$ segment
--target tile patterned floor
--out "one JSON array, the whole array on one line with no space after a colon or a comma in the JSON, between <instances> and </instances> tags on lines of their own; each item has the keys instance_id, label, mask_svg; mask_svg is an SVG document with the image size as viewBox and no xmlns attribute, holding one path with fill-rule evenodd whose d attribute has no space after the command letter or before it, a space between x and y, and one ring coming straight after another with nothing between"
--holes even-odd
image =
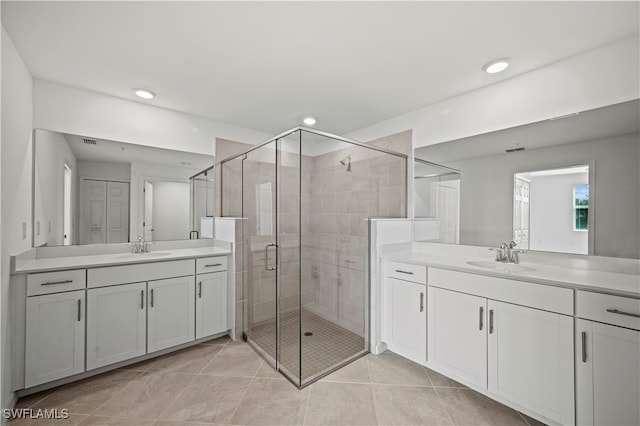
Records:
<instances>
[{"instance_id":1,"label":"tile patterned floor","mask_svg":"<svg viewBox=\"0 0 640 426\"><path fill-rule=\"evenodd\" d=\"M18 402L17 408L67 408L71 415L69 419L56 421L15 419L8 422L9 426L34 425L73 425L168 426L221 424L248 425L502 425L539 426L539 422L487 398L445 377L390 352L377 356L369 354L300 391L271 368L244 342L233 342L223 338L57 388L22 398Z\"/></svg>"}]
</instances>

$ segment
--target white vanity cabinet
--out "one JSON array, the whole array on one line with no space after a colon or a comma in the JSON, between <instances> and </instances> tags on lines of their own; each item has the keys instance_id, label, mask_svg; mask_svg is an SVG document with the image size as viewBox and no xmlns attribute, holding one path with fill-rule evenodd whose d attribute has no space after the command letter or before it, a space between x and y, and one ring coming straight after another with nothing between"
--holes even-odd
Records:
<instances>
[{"instance_id":1,"label":"white vanity cabinet","mask_svg":"<svg viewBox=\"0 0 640 426\"><path fill-rule=\"evenodd\" d=\"M195 339L195 297L194 293L195 285L194 275L190 276L158 280L148 282L148 304L147 349L149 353L191 341Z\"/></svg>"},{"instance_id":2,"label":"white vanity cabinet","mask_svg":"<svg viewBox=\"0 0 640 426\"><path fill-rule=\"evenodd\" d=\"M416 362L424 364L426 360L427 338L426 328L427 324L427 308L426 267L417 265L392 262L385 262L385 303L384 314L385 318L382 338L390 350Z\"/></svg>"},{"instance_id":3,"label":"white vanity cabinet","mask_svg":"<svg viewBox=\"0 0 640 426\"><path fill-rule=\"evenodd\" d=\"M146 317L147 313L146 302L146 282L136 283L89 289L87 293L87 370L93 369L146 354Z\"/></svg>"},{"instance_id":4,"label":"white vanity cabinet","mask_svg":"<svg viewBox=\"0 0 640 426\"><path fill-rule=\"evenodd\" d=\"M428 366L446 375L480 389L485 389L499 400L510 402L555 423L572 425L574 420L573 327L573 290L479 275L429 268L428 313Z\"/></svg>"},{"instance_id":5,"label":"white vanity cabinet","mask_svg":"<svg viewBox=\"0 0 640 426\"><path fill-rule=\"evenodd\" d=\"M227 271L218 272L196 275L195 324L195 329L196 339L219 333L224 332L228 329L227 312Z\"/></svg>"},{"instance_id":6,"label":"white vanity cabinet","mask_svg":"<svg viewBox=\"0 0 640 426\"><path fill-rule=\"evenodd\" d=\"M636 299L581 291L576 291L576 353L577 415L577 425L640 425L640 300Z\"/></svg>"}]
</instances>

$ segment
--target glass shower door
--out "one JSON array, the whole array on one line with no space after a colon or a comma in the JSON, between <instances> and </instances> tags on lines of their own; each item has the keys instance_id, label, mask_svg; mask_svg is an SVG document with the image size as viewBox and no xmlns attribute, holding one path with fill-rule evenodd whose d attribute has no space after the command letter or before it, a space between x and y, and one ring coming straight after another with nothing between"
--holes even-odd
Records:
<instances>
[{"instance_id":1,"label":"glass shower door","mask_svg":"<svg viewBox=\"0 0 640 426\"><path fill-rule=\"evenodd\" d=\"M278 322L277 311L277 275L278 255L276 185L276 162L277 158L276 141L247 152L242 162L242 207L245 263L246 262L247 319L245 330L247 341L259 351L276 369L278 360L277 353Z\"/></svg>"}]
</instances>

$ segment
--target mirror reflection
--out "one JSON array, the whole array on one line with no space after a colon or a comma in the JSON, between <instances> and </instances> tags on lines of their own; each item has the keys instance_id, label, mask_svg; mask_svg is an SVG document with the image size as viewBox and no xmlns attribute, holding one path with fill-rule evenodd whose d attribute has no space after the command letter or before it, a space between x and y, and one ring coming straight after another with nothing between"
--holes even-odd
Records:
<instances>
[{"instance_id":1,"label":"mirror reflection","mask_svg":"<svg viewBox=\"0 0 640 426\"><path fill-rule=\"evenodd\" d=\"M135 241L140 236L149 241L197 238L213 238L213 156L164 149L36 129L34 141L34 173L33 190L34 212L33 223L34 247L85 244L105 244Z\"/></svg>"},{"instance_id":2,"label":"mirror reflection","mask_svg":"<svg viewBox=\"0 0 640 426\"><path fill-rule=\"evenodd\" d=\"M416 157L460 172L459 195L459 244L493 246L519 238L522 245L529 244L529 249L639 259L640 255L640 137L640 104L635 100L526 125L415 149ZM529 187L528 213L523 213L524 205L518 206L517 184L519 176L522 181L539 182L541 186L535 188ZM416 180L414 200L428 198L424 189ZM416 218L423 216L417 200L414 209ZM446 242L439 237L424 240ZM558 240L560 226L565 237Z\"/></svg>"}]
</instances>

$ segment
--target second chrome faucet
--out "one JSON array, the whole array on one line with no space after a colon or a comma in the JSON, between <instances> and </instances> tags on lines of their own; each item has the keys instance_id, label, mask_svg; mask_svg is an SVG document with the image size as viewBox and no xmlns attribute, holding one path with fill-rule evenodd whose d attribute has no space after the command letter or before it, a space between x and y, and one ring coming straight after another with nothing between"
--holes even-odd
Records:
<instances>
[{"instance_id":1,"label":"second chrome faucet","mask_svg":"<svg viewBox=\"0 0 640 426\"><path fill-rule=\"evenodd\" d=\"M517 243L512 241L508 244L504 242L498 247L493 247L488 250L496 251L496 257L495 261L498 262L519 264L519 253L526 253L526 251L521 249L516 249Z\"/></svg>"}]
</instances>

